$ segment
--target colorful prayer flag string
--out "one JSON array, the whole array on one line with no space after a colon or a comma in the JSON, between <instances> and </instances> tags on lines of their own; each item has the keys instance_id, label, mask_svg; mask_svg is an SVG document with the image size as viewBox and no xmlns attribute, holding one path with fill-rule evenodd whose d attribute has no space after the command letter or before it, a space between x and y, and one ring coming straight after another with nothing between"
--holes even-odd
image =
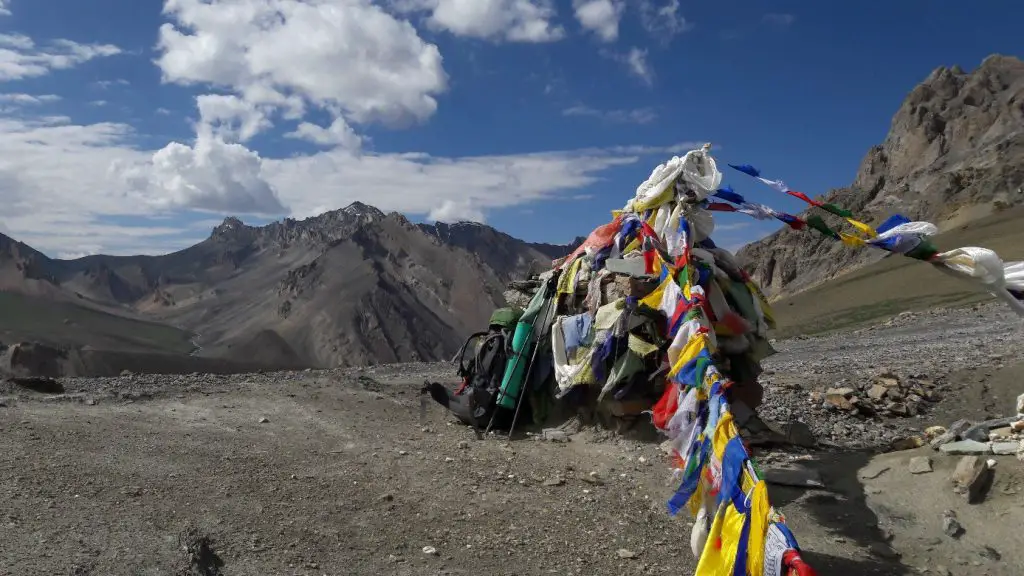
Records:
<instances>
[{"instance_id":1,"label":"colorful prayer flag string","mask_svg":"<svg viewBox=\"0 0 1024 576\"><path fill-rule=\"evenodd\" d=\"M824 203L813 199L801 192L789 189L787 185L781 180L772 180L762 177L758 169L748 164L737 165L729 164L731 168L744 173L780 192L797 198L812 206L819 208L844 219L866 236L873 237L877 235L876 231L868 225L853 218L852 212L831 203Z\"/></svg>"}]
</instances>

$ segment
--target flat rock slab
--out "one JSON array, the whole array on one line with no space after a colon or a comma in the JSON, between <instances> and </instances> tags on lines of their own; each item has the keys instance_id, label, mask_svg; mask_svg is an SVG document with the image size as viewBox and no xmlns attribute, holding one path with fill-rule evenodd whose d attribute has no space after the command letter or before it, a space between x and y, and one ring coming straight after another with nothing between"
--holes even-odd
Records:
<instances>
[{"instance_id":1,"label":"flat rock slab","mask_svg":"<svg viewBox=\"0 0 1024 576\"><path fill-rule=\"evenodd\" d=\"M971 440L961 440L963 441L953 442L940 446L939 450L944 453L952 455L982 455L991 453L991 447L988 443Z\"/></svg>"},{"instance_id":2,"label":"flat rock slab","mask_svg":"<svg viewBox=\"0 0 1024 576\"><path fill-rule=\"evenodd\" d=\"M913 474L920 474L929 473L933 471L931 459L927 456L912 457L909 462L909 471Z\"/></svg>"},{"instance_id":3,"label":"flat rock slab","mask_svg":"<svg viewBox=\"0 0 1024 576\"><path fill-rule=\"evenodd\" d=\"M1022 443L1015 441L1001 441L992 443L992 453L998 455L1013 455L1018 453L1022 448Z\"/></svg>"}]
</instances>

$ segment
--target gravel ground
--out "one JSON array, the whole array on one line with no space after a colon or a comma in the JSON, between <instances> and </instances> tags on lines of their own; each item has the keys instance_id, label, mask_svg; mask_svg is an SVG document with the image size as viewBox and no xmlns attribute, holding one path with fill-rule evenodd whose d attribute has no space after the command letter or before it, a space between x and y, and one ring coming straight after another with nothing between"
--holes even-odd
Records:
<instances>
[{"instance_id":1,"label":"gravel ground","mask_svg":"<svg viewBox=\"0 0 1024 576\"><path fill-rule=\"evenodd\" d=\"M981 420L1013 415L1016 398L1024 389L1009 373L1020 374L1016 365L1024 360L1024 348L1021 344L1024 323L1003 305L994 304L971 308L903 314L883 324L854 331L824 336L777 341L774 346L781 352L765 361L765 402L760 411L765 420L780 422L799 419L808 425L820 441L846 448L886 448L895 440L912 436L932 425L947 425L959 418ZM883 409L873 417L837 409L816 395L838 388L853 388L861 398L867 397L862 391L880 375L894 376L903 386L915 386L930 391L935 401L922 400L917 416L893 417ZM998 382L992 382L993 375L1007 372Z\"/></svg>"},{"instance_id":2,"label":"gravel ground","mask_svg":"<svg viewBox=\"0 0 1024 576\"><path fill-rule=\"evenodd\" d=\"M665 458L658 446L586 431L561 444L529 436L480 438L417 393L423 379L451 379L451 366L419 363L352 370L221 376L141 376L62 380L64 393L34 392L13 384L0 384L0 575L98 575L581 574L688 574L696 568L688 550L689 518L668 518L663 503L672 491ZM901 317L885 325L849 334L777 342L780 354L770 359L765 416L778 421L802 418L827 444L816 450L760 454L764 468L799 466L823 478L825 489L770 487L810 560L822 574L908 574L948 567L955 573L1022 574L1024 544L1013 529L998 529L1024 523L1016 493L1024 481L1020 463L1014 457L1000 457L995 492L985 503L960 512L968 535L957 541L943 541L940 515L926 506L959 506L939 471L952 467L956 460L936 461L936 473L927 483L905 471L900 451L876 456L895 438L953 418L1007 415L1021 386L1020 323L998 307ZM931 381L936 396L917 417L864 416L830 408L810 394L847 384L856 389L879 371L893 372L904 382ZM861 477L885 457L890 473Z\"/></svg>"}]
</instances>

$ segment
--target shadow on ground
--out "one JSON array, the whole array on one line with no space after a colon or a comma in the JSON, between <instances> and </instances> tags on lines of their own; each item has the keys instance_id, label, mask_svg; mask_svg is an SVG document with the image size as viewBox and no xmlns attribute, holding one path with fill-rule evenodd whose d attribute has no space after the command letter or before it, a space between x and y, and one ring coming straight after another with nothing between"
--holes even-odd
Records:
<instances>
[{"instance_id":1,"label":"shadow on ground","mask_svg":"<svg viewBox=\"0 0 1024 576\"><path fill-rule=\"evenodd\" d=\"M838 452L825 452L814 454L812 459L800 462L802 466L818 472L826 488L813 490L773 485L769 488L773 504L788 512L790 516L806 516L809 524L818 526L824 533L804 535L805 560L821 574L891 575L895 576L916 573L914 569L901 563L897 554L888 546L892 536L880 528L878 516L867 506L864 486L857 474L874 455L861 451ZM874 557L869 560L858 560L829 554L820 551L833 546L837 549L851 548L866 552ZM797 532L796 536L800 542L801 535Z\"/></svg>"}]
</instances>

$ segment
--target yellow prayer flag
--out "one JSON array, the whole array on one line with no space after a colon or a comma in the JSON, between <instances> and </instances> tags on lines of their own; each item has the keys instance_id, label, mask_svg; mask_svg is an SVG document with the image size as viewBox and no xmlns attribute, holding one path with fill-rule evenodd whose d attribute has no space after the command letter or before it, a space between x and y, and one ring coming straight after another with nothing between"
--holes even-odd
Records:
<instances>
[{"instance_id":1,"label":"yellow prayer flag","mask_svg":"<svg viewBox=\"0 0 1024 576\"><path fill-rule=\"evenodd\" d=\"M859 221L847 217L846 221L856 228L862 233L867 236L872 238L877 237L877 232L869 225Z\"/></svg>"}]
</instances>

